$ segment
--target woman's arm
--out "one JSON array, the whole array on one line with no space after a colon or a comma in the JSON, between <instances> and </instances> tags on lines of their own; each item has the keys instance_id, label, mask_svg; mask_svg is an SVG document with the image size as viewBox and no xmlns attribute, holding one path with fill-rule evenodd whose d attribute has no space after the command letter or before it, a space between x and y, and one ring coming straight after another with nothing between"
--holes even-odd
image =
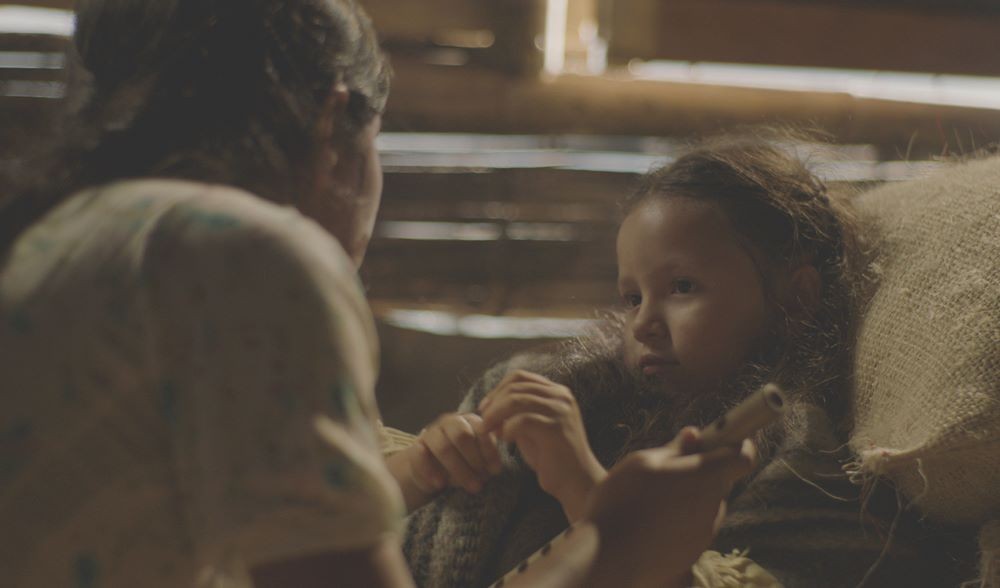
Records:
<instances>
[{"instance_id":1,"label":"woman's arm","mask_svg":"<svg viewBox=\"0 0 1000 588\"><path fill-rule=\"evenodd\" d=\"M352 265L329 234L293 212L262 203L247 194L221 188L207 188L205 193L166 212L149 238L143 270L158 373L151 387L155 405L166 420L183 515L198 559L220 565L237 558L249 566L291 560L320 553L365 552L399 529L404 515L401 494L380 457L375 430L377 414L373 394L378 355L374 326ZM316 427L319 420L327 422L326 436Z\"/></svg>"},{"instance_id":2,"label":"woman's arm","mask_svg":"<svg viewBox=\"0 0 1000 588\"><path fill-rule=\"evenodd\" d=\"M617 588L624 586L643 588L679 588L688 583L691 566L711 541L721 503L735 481L752 470L756 454L748 441L742 448L723 448L703 454L683 455L682 447L697 444L697 432L686 428L675 443L664 447L636 452L611 469L607 479L594 491L585 518L495 585L507 588ZM259 567L254 572L255 588L324 588L343 585L361 585L376 588L397 588L413 586L394 538L389 538L360 552L342 552L289 560Z\"/></svg>"}]
</instances>

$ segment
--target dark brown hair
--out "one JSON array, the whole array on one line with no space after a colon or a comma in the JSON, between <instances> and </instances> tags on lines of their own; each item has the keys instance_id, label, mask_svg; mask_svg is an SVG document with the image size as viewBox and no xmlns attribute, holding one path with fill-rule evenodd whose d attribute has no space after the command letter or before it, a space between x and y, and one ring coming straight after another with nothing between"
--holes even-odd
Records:
<instances>
[{"instance_id":1,"label":"dark brown hair","mask_svg":"<svg viewBox=\"0 0 1000 588\"><path fill-rule=\"evenodd\" d=\"M802 159L789 152L790 143L778 142L786 136L775 131L761 131L768 138L736 137L712 139L694 148L669 165L653 171L644 178L638 190L623 202L624 215L651 200L684 197L717 205L746 246L758 268L775 315L773 346L759 360L767 367L758 371L761 378L777 380L800 398L826 404L842 417L846 395L842 390L848 376L853 310L860 290L858 224L845 198L833 196ZM812 264L821 276L820 307L805 318L796 318L796 325L773 297L776 276L800 263Z\"/></svg>"},{"instance_id":2,"label":"dark brown hair","mask_svg":"<svg viewBox=\"0 0 1000 588\"><path fill-rule=\"evenodd\" d=\"M310 171L326 142L347 142L385 107L390 72L369 20L353 0L77 0L76 57L90 80L59 141L41 160L23 166L20 190L0 205L0 256L17 234L78 189L125 178L157 176L223 183L240 187L277 202L295 203L296 195L313 189ZM347 116L333 122L333 136L321 136L321 115L337 83L349 89Z\"/></svg>"}]
</instances>

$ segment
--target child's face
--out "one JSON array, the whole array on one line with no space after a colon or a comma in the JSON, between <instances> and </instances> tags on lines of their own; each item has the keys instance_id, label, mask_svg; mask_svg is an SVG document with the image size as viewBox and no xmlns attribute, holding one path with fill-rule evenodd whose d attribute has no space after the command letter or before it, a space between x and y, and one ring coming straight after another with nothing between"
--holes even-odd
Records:
<instances>
[{"instance_id":1,"label":"child's face","mask_svg":"<svg viewBox=\"0 0 1000 588\"><path fill-rule=\"evenodd\" d=\"M672 197L645 202L632 211L620 228L617 241L620 292L628 308L625 338L625 362L650 377L696 390L722 382L734 374L749 358L754 345L761 340L767 329L767 308L761 279L752 258L740 244L730 223L715 205L683 197Z\"/></svg>"}]
</instances>

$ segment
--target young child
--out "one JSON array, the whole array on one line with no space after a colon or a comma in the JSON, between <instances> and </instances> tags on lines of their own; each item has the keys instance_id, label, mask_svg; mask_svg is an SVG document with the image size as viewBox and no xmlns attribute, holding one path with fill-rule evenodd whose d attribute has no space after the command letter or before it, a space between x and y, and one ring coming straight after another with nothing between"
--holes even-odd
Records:
<instances>
[{"instance_id":1,"label":"young child","mask_svg":"<svg viewBox=\"0 0 1000 588\"><path fill-rule=\"evenodd\" d=\"M776 381L786 390L794 405L785 421L756 438L762 462L757 475L735 491L715 545L722 551L751 549L751 556L788 586L854 586L871 568L879 586L939 585L923 566L893 558L906 541L896 540L879 567L873 567L887 545L877 534L866 535L859 522L859 492L845 479L838 460L845 417L849 322L859 283L852 216L801 163L773 144L755 140L730 140L708 144L647 175L638 191L626 200L617 242L619 288L626 310L593 333L569 343L558 353L520 355L486 373L458 410L422 435L421 447L405 453L414 481L437 458L436 491L450 482L468 490L447 493L411 517L405 548L417 581L426 586L478 586L500 576L578 517L592 487L603 478L604 469L629 451L666 442L684 425L706 425L766 381ZM745 557L705 556L696 567L697 585L749 585L772 586L776 581ZM517 454L504 454L502 474L486 482L497 470L491 434L517 447ZM889 520L896 514L874 497L867 513ZM433 438L451 440L435 453ZM461 437L447 424L463 421Z\"/></svg>"}]
</instances>

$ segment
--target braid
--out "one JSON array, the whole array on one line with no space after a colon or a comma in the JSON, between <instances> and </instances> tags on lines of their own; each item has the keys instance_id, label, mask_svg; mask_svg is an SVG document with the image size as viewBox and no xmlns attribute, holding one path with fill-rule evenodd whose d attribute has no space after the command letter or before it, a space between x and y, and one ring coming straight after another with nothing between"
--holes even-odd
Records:
<instances>
[{"instance_id":1,"label":"braid","mask_svg":"<svg viewBox=\"0 0 1000 588\"><path fill-rule=\"evenodd\" d=\"M294 203L297 194L311 191L316 154L331 141L347 141L384 108L390 72L368 19L352 0L78 0L74 59L91 79L80 107L67 118L59 141L35 160L20 166L25 176L14 180L20 186L0 202L0 259L23 230L81 188L125 178L157 176L230 184L279 203ZM346 115L333 124L333 136L321 137L317 122L336 83L347 85L350 97Z\"/></svg>"}]
</instances>

